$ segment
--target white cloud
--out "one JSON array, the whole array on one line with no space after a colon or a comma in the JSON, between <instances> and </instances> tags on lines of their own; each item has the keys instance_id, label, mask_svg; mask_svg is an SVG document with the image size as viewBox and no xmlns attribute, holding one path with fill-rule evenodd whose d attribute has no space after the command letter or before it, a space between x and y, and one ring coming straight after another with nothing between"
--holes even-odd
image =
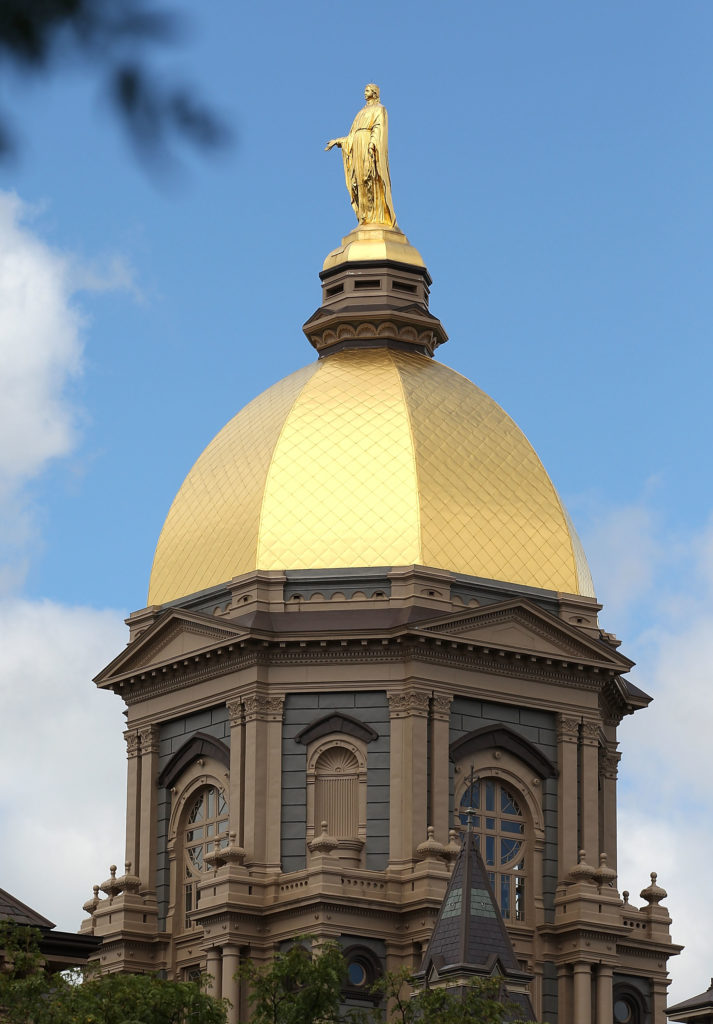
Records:
<instances>
[{"instance_id":1,"label":"white cloud","mask_svg":"<svg viewBox=\"0 0 713 1024\"><path fill-rule=\"evenodd\" d=\"M0 405L0 545L5 566L0 573L0 594L23 579L26 552L35 536L32 508L25 485L39 475L51 460L68 455L77 444L81 411L72 394L72 384L81 375L85 320L74 299L79 291L118 289L136 291L130 266L118 255L105 260L105 266L85 264L45 242L32 223L39 212L12 193L0 192Z\"/></svg>"},{"instance_id":2,"label":"white cloud","mask_svg":"<svg viewBox=\"0 0 713 1024\"><path fill-rule=\"evenodd\" d=\"M619 888L631 891L631 902L639 905L638 892L647 885L652 870L669 895L665 902L674 920L671 929L673 941L687 946L682 955L668 964L673 981L668 1002L680 1001L704 990L710 976L708 927L701 910L706 899L705 876L708 850L713 846L713 822L710 793L711 737L713 733L713 704L710 693L713 658L713 521L684 542L677 530L667 529L650 499L638 505L608 511L594 528L595 543L586 545L605 605L605 625L618 630L620 616L627 625L622 649L639 663L629 677L655 698L650 707L623 722L619 734L622 757L619 792Z\"/></svg>"},{"instance_id":3,"label":"white cloud","mask_svg":"<svg viewBox=\"0 0 713 1024\"><path fill-rule=\"evenodd\" d=\"M4 843L0 884L68 931L76 928L82 917L81 903L91 894L91 884L108 876L108 859L122 863L125 789L121 702L112 695L98 692L90 679L124 644L126 636L121 613L6 596L0 603L0 648L3 658L0 680L0 822ZM72 394L72 383L81 372L85 320L73 301L77 291L131 287L131 272L122 260L110 261L105 269L94 270L46 243L30 223L38 213L13 194L0 192L0 519L0 595L18 593L36 537L27 485L39 476L51 460L69 455L77 443L81 410Z\"/></svg>"},{"instance_id":4,"label":"white cloud","mask_svg":"<svg viewBox=\"0 0 713 1024\"><path fill-rule=\"evenodd\" d=\"M122 703L115 695L98 691L90 679L121 649L127 639L121 613L17 599L0 603L0 648L3 652L0 716L3 737L0 746L0 817L4 839L1 886L52 920L63 930L75 931L84 915L80 905L91 896L91 885L108 877L109 858L122 867L124 850L125 762Z\"/></svg>"},{"instance_id":5,"label":"white cloud","mask_svg":"<svg viewBox=\"0 0 713 1024\"><path fill-rule=\"evenodd\" d=\"M81 364L81 315L71 304L66 258L43 242L27 225L31 210L15 195L0 192L0 387L3 398L0 408L0 436L6 441L0 448L0 494L6 493L23 480L38 473L49 459L67 454L74 442L76 434L76 415L65 393L69 382L79 373Z\"/></svg>"}]
</instances>

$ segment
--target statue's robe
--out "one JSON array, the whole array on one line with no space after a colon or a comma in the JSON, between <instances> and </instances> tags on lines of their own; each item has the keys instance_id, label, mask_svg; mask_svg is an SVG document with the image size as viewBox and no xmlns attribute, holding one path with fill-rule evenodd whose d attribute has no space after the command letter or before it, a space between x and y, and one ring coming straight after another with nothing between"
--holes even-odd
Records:
<instances>
[{"instance_id":1,"label":"statue's robe","mask_svg":"<svg viewBox=\"0 0 713 1024\"><path fill-rule=\"evenodd\" d=\"M380 103L366 104L357 114L348 135L342 142L342 151L347 189L359 223L370 223L396 227L396 220L393 207L388 159L388 126L387 111ZM374 148L373 154L369 151L372 144Z\"/></svg>"}]
</instances>

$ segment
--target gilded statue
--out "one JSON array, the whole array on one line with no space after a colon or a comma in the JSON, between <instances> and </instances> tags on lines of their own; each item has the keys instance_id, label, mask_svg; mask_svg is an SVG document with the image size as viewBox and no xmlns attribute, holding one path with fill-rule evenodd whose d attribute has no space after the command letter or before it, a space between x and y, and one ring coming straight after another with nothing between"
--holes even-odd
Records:
<instances>
[{"instance_id":1,"label":"gilded statue","mask_svg":"<svg viewBox=\"0 0 713 1024\"><path fill-rule=\"evenodd\" d=\"M324 149L329 150L336 146L341 149L347 188L352 206L360 224L373 224L391 227L397 227L393 206L388 159L388 123L387 112L380 102L380 92L377 85L370 83L365 88L365 105L357 114L347 136L331 140Z\"/></svg>"}]
</instances>

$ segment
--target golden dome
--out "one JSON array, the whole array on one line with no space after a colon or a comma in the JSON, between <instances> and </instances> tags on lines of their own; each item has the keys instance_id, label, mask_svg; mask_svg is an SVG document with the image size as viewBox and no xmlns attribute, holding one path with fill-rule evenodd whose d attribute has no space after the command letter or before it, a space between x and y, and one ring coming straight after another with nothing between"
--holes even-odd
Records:
<instances>
[{"instance_id":1,"label":"golden dome","mask_svg":"<svg viewBox=\"0 0 713 1024\"><path fill-rule=\"evenodd\" d=\"M424 565L474 576L593 597L592 582L581 545L559 497L540 460L522 432L493 400L460 374L423 355L384 348L342 350L293 373L253 400L224 427L195 463L174 500L158 542L150 581L149 604L160 604L217 585L248 571Z\"/></svg>"}]
</instances>

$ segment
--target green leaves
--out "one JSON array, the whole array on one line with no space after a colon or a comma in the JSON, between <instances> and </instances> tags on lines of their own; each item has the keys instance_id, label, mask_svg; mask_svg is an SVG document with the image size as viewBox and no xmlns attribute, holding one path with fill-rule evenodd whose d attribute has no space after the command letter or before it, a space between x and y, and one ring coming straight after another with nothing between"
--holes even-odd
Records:
<instances>
[{"instance_id":1,"label":"green leaves","mask_svg":"<svg viewBox=\"0 0 713 1024\"><path fill-rule=\"evenodd\" d=\"M346 975L346 965L340 947L334 942L321 943L314 951L304 944L312 942L311 936L301 936L286 952L277 954L272 963L265 967L258 967L250 961L243 963L240 974L250 987L251 1024L329 1024L338 1020L342 986Z\"/></svg>"},{"instance_id":2,"label":"green leaves","mask_svg":"<svg viewBox=\"0 0 713 1024\"><path fill-rule=\"evenodd\" d=\"M213 999L192 982L168 982L153 975L101 974L91 969L59 975L45 974L39 947L40 932L10 925L0 925L0 948L5 954L5 964L0 976L0 1017L5 1024L61 1024L200 1024L225 1024L226 1012L224 1003Z\"/></svg>"}]
</instances>

